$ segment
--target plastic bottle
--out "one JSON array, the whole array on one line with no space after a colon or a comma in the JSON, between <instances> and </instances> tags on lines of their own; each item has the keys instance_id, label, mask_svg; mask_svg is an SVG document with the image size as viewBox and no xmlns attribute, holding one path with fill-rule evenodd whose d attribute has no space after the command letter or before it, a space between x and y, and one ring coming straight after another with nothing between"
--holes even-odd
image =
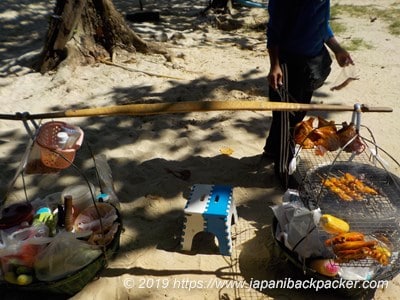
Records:
<instances>
[{"instance_id":1,"label":"plastic bottle","mask_svg":"<svg viewBox=\"0 0 400 300\"><path fill-rule=\"evenodd\" d=\"M76 216L82 211L86 208L92 205L93 205L93 196L91 196L95 194L95 188L93 184L91 183L87 184L84 184L68 186L61 192L62 202L66 195L68 195L72 196L73 200L73 204L74 212L75 216Z\"/></svg>"},{"instance_id":2,"label":"plastic bottle","mask_svg":"<svg viewBox=\"0 0 400 300\"><path fill-rule=\"evenodd\" d=\"M69 232L71 232L73 229L73 224L74 222L73 217L73 213L72 202L73 200L71 195L66 195L64 198L64 209L65 217L64 222L65 230Z\"/></svg>"},{"instance_id":3,"label":"plastic bottle","mask_svg":"<svg viewBox=\"0 0 400 300\"><path fill-rule=\"evenodd\" d=\"M333 277L337 275L340 269L339 265L334 262L333 260L329 259L315 259L310 262L310 267L317 272L321 274L326 276Z\"/></svg>"},{"instance_id":4,"label":"plastic bottle","mask_svg":"<svg viewBox=\"0 0 400 300\"><path fill-rule=\"evenodd\" d=\"M56 222L54 218L54 216L50 208L46 207L42 207L37 210L33 219L32 225L36 227L37 229L37 234L35 235L44 236L53 236L54 233L55 235L56 226Z\"/></svg>"},{"instance_id":5,"label":"plastic bottle","mask_svg":"<svg viewBox=\"0 0 400 300\"><path fill-rule=\"evenodd\" d=\"M69 133L63 132L62 131L57 133L57 144L60 149L65 149L69 137L68 134Z\"/></svg>"}]
</instances>

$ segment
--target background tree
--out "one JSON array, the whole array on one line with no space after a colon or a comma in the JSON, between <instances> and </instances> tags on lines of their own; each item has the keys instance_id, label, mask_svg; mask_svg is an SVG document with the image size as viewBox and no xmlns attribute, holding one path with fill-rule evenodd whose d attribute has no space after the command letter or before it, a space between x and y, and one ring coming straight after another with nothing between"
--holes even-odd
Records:
<instances>
[{"instance_id":1,"label":"background tree","mask_svg":"<svg viewBox=\"0 0 400 300\"><path fill-rule=\"evenodd\" d=\"M158 45L145 41L130 28L123 17L114 7L112 0L57 0L53 15L50 18L49 27L44 46L36 69L42 73L55 69L62 62L75 65L90 64L100 60L112 60L119 51L126 51L130 53L140 52L145 53L158 53L167 54L166 50Z\"/></svg>"}]
</instances>

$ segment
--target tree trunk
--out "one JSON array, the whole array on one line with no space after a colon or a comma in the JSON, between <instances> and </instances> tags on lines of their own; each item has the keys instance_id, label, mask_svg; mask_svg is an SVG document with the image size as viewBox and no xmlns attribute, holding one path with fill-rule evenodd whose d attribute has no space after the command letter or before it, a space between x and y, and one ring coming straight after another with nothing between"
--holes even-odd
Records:
<instances>
[{"instance_id":1,"label":"tree trunk","mask_svg":"<svg viewBox=\"0 0 400 300\"><path fill-rule=\"evenodd\" d=\"M51 17L44 47L37 65L38 72L44 73L57 68L61 62L78 65L93 63L100 60L113 58L120 49L132 53L138 52L147 53L153 52L164 53L158 49L143 40L129 28L123 17L115 8L111 0L57 0L54 13Z\"/></svg>"}]
</instances>

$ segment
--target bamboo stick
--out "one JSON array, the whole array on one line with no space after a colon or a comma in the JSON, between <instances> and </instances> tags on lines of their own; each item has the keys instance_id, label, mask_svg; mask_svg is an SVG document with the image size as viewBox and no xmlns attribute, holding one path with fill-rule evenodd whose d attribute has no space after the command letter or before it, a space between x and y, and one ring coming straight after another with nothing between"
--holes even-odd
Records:
<instances>
[{"instance_id":1,"label":"bamboo stick","mask_svg":"<svg viewBox=\"0 0 400 300\"><path fill-rule=\"evenodd\" d=\"M135 116L149 115L170 114L196 112L221 111L242 111L246 110L251 111L353 111L357 110L354 106L327 104L308 104L262 101L187 101L185 102L151 103L143 104L134 104L98 107L79 109L74 109L63 111L37 114L19 113L15 115L10 115L0 114L0 119L20 120L25 119L29 120L36 119L47 119L51 118L105 116L116 115L137 115ZM394 110L389 107L370 107L361 105L359 109L362 112L391 112Z\"/></svg>"}]
</instances>

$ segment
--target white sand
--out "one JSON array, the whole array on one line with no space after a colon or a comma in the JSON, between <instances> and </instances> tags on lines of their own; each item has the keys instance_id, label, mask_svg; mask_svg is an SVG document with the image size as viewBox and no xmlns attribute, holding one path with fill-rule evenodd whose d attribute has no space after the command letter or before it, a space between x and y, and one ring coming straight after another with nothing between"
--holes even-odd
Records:
<instances>
[{"instance_id":1,"label":"white sand","mask_svg":"<svg viewBox=\"0 0 400 300\"><path fill-rule=\"evenodd\" d=\"M87 118L73 118L65 120L81 127L94 152L107 154L112 169L116 189L120 198L125 230L121 238L121 248L117 256L100 275L99 279L89 284L72 299L202 299L320 299L314 291L270 290L260 293L248 288L182 288L183 282L214 282L233 281L250 283L251 279L269 279L300 276L293 266L283 263L274 253L270 227L272 215L269 206L280 201L282 193L274 177L271 164L261 168L258 164L271 119L271 112L244 111L240 112L216 112L140 117L122 116ZM211 16L207 22L195 15L205 6L199 1L175 1L153 5L153 1L145 2L145 10L159 9L163 19L171 21L155 25L145 24L132 26L148 40L155 33L165 32L169 40L163 44L176 54L173 62L168 62L161 55L137 55L134 62L120 63L129 68L160 74L156 76L103 64L62 69L56 73L42 75L31 72L27 65L30 56L40 51L47 25L46 19L55 4L39 0L22 2L20 7L9 5L15 1L3 0L0 5L2 32L0 52L0 102L2 114L13 114L17 112L41 113L78 108L160 101L217 100L267 100L266 76L269 69L264 30L249 30L250 26L267 20L265 10L238 7L233 16L247 23L241 30L226 32L213 27ZM355 19L344 14L340 21L349 29L337 39L344 42L350 38L360 38L373 47L352 52L360 78L338 92L330 90L341 70L335 63L328 81L314 96L315 103L352 105L356 103L393 108L393 113L362 113L362 123L373 131L378 145L400 160L398 136L399 112L397 108L399 74L400 38L389 34L383 19L370 22L370 16ZM232 185L240 222L233 227L233 256L222 257L201 242L197 254L186 254L178 251L183 221L183 208L188 198L190 187L196 183ZM27 138L22 122L0 120L0 142L2 177L7 179L18 164ZM397 299L399 282L396 277L385 290L376 290L375 299ZM330 113L321 114L339 123L350 120L352 112ZM114 0L117 7L126 12L139 11L138 4ZM190 170L190 179L182 180L166 170ZM233 150L232 156L222 155L220 151L227 146ZM185 38L173 40L172 35L181 30ZM389 7L392 1L379 1L380 7ZM326 295L327 299L336 299L334 295ZM337 3L354 3L342 0ZM160 75L180 78L172 79Z\"/></svg>"}]
</instances>

